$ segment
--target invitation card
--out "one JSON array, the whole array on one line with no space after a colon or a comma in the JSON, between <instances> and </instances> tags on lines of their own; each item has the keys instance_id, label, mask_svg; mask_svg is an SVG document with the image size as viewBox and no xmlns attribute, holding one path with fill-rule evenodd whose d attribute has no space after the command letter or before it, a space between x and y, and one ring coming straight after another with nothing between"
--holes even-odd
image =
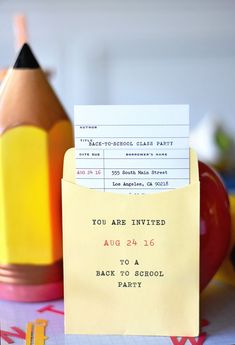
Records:
<instances>
[{"instance_id":1,"label":"invitation card","mask_svg":"<svg viewBox=\"0 0 235 345\"><path fill-rule=\"evenodd\" d=\"M195 152L188 148L189 121L188 106L182 105L157 106L79 106L75 108L75 131L76 143L75 148L67 151L64 161L64 171L62 185L65 307L65 332L71 334L99 334L179 336L197 336L199 332L199 189L198 164Z\"/></svg>"}]
</instances>

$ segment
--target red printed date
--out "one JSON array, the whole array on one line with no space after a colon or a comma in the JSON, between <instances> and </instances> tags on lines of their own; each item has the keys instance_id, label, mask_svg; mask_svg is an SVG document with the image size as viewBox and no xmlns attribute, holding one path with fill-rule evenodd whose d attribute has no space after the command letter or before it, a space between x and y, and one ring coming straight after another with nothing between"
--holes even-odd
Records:
<instances>
[{"instance_id":1,"label":"red printed date","mask_svg":"<svg viewBox=\"0 0 235 345\"><path fill-rule=\"evenodd\" d=\"M77 176L81 177L94 175L97 176L97 175L101 175L102 173L101 169L77 169L76 173L77 175Z\"/></svg>"},{"instance_id":2,"label":"red printed date","mask_svg":"<svg viewBox=\"0 0 235 345\"><path fill-rule=\"evenodd\" d=\"M156 243L155 239L151 239L138 241L135 239L128 239L124 241L122 241L118 239L106 239L103 245L107 247L119 247L125 245L123 246L131 247L138 246L138 245L146 247L152 247L156 245Z\"/></svg>"}]
</instances>

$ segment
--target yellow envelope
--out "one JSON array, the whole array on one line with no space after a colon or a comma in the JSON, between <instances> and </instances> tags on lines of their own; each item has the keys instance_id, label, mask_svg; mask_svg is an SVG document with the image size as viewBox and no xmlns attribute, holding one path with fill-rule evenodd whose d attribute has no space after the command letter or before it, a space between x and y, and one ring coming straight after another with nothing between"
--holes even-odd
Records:
<instances>
[{"instance_id":1,"label":"yellow envelope","mask_svg":"<svg viewBox=\"0 0 235 345\"><path fill-rule=\"evenodd\" d=\"M137 335L180 336L197 336L199 332L199 183L197 158L194 151L190 151L190 184L185 187L161 193L141 195L128 195L102 192L79 186L75 182L75 150L71 149L66 152L64 163L64 173L62 183L64 271L65 305L65 334L104 334Z\"/></svg>"}]
</instances>

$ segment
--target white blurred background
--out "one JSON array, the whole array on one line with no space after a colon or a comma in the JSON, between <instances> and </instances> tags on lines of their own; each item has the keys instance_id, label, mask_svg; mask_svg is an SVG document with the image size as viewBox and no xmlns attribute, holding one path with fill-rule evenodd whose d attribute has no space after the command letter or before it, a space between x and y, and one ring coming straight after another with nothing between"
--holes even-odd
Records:
<instances>
[{"instance_id":1,"label":"white blurred background","mask_svg":"<svg viewBox=\"0 0 235 345\"><path fill-rule=\"evenodd\" d=\"M42 66L56 71L52 81L71 118L73 117L73 104L142 104L189 103L191 111L191 123L194 127L207 112L218 113L228 129L235 132L235 0L80 0L0 0L0 67L5 67L14 62L15 57L12 19L14 14L23 13L27 16L27 21L30 43Z\"/></svg>"}]
</instances>

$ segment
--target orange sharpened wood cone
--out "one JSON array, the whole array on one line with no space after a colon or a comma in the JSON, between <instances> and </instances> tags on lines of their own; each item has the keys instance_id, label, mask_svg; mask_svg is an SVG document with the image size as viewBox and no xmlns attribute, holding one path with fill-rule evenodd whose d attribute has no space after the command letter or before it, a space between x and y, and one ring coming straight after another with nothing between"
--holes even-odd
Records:
<instances>
[{"instance_id":1,"label":"orange sharpened wood cone","mask_svg":"<svg viewBox=\"0 0 235 345\"><path fill-rule=\"evenodd\" d=\"M73 146L73 136L71 124L64 110L52 89L28 45L24 44L13 68L8 73L1 86L0 99L0 298L23 301L38 301L58 298L62 296L61 197L61 182L63 158L65 152L68 148Z\"/></svg>"}]
</instances>

